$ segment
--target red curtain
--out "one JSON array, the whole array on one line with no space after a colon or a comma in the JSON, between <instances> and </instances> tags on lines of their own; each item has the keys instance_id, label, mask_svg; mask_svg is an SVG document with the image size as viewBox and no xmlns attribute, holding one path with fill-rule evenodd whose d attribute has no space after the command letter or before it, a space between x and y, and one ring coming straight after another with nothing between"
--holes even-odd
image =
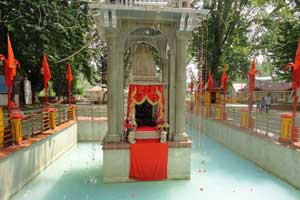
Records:
<instances>
[{"instance_id":1,"label":"red curtain","mask_svg":"<svg viewBox=\"0 0 300 200\"><path fill-rule=\"evenodd\" d=\"M162 121L163 121L164 111L164 103L163 88L161 84L155 85L143 85L131 84L129 87L128 102L127 115L128 119L133 120L134 120L134 113L135 105L139 105L143 104L146 100L152 105L157 105L158 107L157 120L158 123Z\"/></svg>"},{"instance_id":2,"label":"red curtain","mask_svg":"<svg viewBox=\"0 0 300 200\"><path fill-rule=\"evenodd\" d=\"M154 140L148 141L146 140L138 141L138 139L136 144L130 144L130 170L129 177L133 179L145 181L158 180L162 180L167 178L167 174L168 152L168 143L161 143L158 141L152 141Z\"/></svg>"}]
</instances>

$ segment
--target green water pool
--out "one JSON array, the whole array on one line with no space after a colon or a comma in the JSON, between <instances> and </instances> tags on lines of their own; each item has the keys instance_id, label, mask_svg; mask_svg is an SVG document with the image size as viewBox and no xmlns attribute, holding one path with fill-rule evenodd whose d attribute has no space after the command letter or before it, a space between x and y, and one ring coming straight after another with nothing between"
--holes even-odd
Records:
<instances>
[{"instance_id":1,"label":"green water pool","mask_svg":"<svg viewBox=\"0 0 300 200\"><path fill-rule=\"evenodd\" d=\"M104 184L102 181L103 170L102 165L102 152L100 143L79 143L56 161L27 185L12 199L16 200L124 200L134 199L145 200L241 200L300 200L300 192L291 186L261 169L249 161L245 160L238 155L207 137L201 135L193 129L188 129L187 131L193 141L192 166L192 180L149 182L143 182Z\"/></svg>"}]
</instances>

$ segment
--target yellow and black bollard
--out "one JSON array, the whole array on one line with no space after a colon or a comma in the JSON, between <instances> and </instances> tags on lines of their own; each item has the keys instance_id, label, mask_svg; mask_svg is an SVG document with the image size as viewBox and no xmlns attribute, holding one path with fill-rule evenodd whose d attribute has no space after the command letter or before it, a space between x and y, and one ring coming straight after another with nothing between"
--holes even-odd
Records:
<instances>
[{"instance_id":1,"label":"yellow and black bollard","mask_svg":"<svg viewBox=\"0 0 300 200\"><path fill-rule=\"evenodd\" d=\"M75 105L71 105L71 116L73 120L76 120L76 106Z\"/></svg>"},{"instance_id":2,"label":"yellow and black bollard","mask_svg":"<svg viewBox=\"0 0 300 200\"><path fill-rule=\"evenodd\" d=\"M15 144L21 144L22 140L22 128L21 124L22 116L19 114L13 114L12 117L11 121L12 127L12 131L14 138Z\"/></svg>"},{"instance_id":3,"label":"yellow and black bollard","mask_svg":"<svg viewBox=\"0 0 300 200\"><path fill-rule=\"evenodd\" d=\"M217 105L217 115L216 119L219 120L223 120L224 115L223 114L223 106L221 105Z\"/></svg>"},{"instance_id":4,"label":"yellow and black bollard","mask_svg":"<svg viewBox=\"0 0 300 200\"><path fill-rule=\"evenodd\" d=\"M241 118L241 127L246 128L248 128L248 110L249 109L246 108L242 109Z\"/></svg>"},{"instance_id":5,"label":"yellow and black bollard","mask_svg":"<svg viewBox=\"0 0 300 200\"><path fill-rule=\"evenodd\" d=\"M5 129L4 125L4 121L3 110L1 106L0 108L0 147L2 147L4 142L4 127Z\"/></svg>"},{"instance_id":6,"label":"yellow and black bollard","mask_svg":"<svg viewBox=\"0 0 300 200\"><path fill-rule=\"evenodd\" d=\"M50 108L49 110L49 114L50 124L51 129L55 129L56 127L56 119L55 118L56 114L56 110L54 108Z\"/></svg>"},{"instance_id":7,"label":"yellow and black bollard","mask_svg":"<svg viewBox=\"0 0 300 200\"><path fill-rule=\"evenodd\" d=\"M283 143L287 143L291 142L292 134L292 113L282 113L280 114L281 118L281 129L279 141Z\"/></svg>"}]
</instances>

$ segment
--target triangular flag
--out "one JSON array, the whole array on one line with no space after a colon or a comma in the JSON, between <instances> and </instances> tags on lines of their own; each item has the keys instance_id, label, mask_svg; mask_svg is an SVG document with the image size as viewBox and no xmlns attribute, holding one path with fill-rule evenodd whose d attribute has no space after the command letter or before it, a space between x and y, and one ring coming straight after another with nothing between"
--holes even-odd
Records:
<instances>
[{"instance_id":1,"label":"triangular flag","mask_svg":"<svg viewBox=\"0 0 300 200\"><path fill-rule=\"evenodd\" d=\"M15 78L16 72L16 67L14 55L10 39L9 34L7 34L7 48L8 52L7 67L10 68L9 77L10 75L10 80L13 80L14 76Z\"/></svg>"},{"instance_id":2,"label":"triangular flag","mask_svg":"<svg viewBox=\"0 0 300 200\"><path fill-rule=\"evenodd\" d=\"M51 73L47 59L45 52L43 55L42 67L41 72L43 74L44 78L44 88L48 88L48 82L51 78Z\"/></svg>"},{"instance_id":3,"label":"triangular flag","mask_svg":"<svg viewBox=\"0 0 300 200\"><path fill-rule=\"evenodd\" d=\"M300 69L300 38L298 42L298 47L296 51L295 62L294 70L295 69Z\"/></svg>"},{"instance_id":4,"label":"triangular flag","mask_svg":"<svg viewBox=\"0 0 300 200\"><path fill-rule=\"evenodd\" d=\"M209 72L207 84L207 88L210 89L212 89L213 85L213 77L211 72Z\"/></svg>"},{"instance_id":5,"label":"triangular flag","mask_svg":"<svg viewBox=\"0 0 300 200\"><path fill-rule=\"evenodd\" d=\"M73 79L71 66L72 65L68 64L67 73L67 77L65 78L69 81L72 81Z\"/></svg>"},{"instance_id":6,"label":"triangular flag","mask_svg":"<svg viewBox=\"0 0 300 200\"><path fill-rule=\"evenodd\" d=\"M221 79L223 90L226 91L227 81L226 66L225 64L224 66Z\"/></svg>"}]
</instances>

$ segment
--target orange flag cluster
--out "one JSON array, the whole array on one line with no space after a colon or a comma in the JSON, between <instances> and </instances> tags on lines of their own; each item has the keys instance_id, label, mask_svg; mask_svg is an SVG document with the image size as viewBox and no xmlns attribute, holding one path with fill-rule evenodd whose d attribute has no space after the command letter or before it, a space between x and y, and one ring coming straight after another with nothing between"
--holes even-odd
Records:
<instances>
[{"instance_id":1,"label":"orange flag cluster","mask_svg":"<svg viewBox=\"0 0 300 200\"><path fill-rule=\"evenodd\" d=\"M13 85L14 77L16 76L16 72L17 66L19 70L21 65L19 61L15 59L13 49L10 38L9 34L7 34L7 58L3 55L0 54L0 61L4 62L5 66L5 83L8 89L8 110L10 113L11 97L11 89ZM48 101L48 82L50 81L51 77L51 73L49 65L46 54L44 52L43 57L41 69L41 74L43 75L44 79L44 84L46 105L46 109L47 109ZM69 98L71 95L71 89L73 77L72 73L71 66L72 65L68 64L67 72L67 76L66 78L68 82L68 84Z\"/></svg>"}]
</instances>

